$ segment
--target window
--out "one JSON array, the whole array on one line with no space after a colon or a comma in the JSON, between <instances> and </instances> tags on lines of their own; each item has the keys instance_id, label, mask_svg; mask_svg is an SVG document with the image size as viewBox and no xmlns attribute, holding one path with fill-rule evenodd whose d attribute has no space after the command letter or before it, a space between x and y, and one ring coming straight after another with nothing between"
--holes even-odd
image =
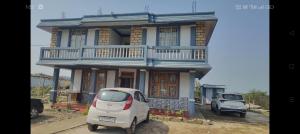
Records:
<instances>
[{"instance_id":1,"label":"window","mask_svg":"<svg viewBox=\"0 0 300 134\"><path fill-rule=\"evenodd\" d=\"M146 102L144 96L143 97L142 93L139 92L139 95L141 102Z\"/></svg>"},{"instance_id":2,"label":"window","mask_svg":"<svg viewBox=\"0 0 300 134\"><path fill-rule=\"evenodd\" d=\"M86 42L87 30L77 29L75 30L71 30L71 40L70 44L71 42L71 47L73 47L78 48L86 44Z\"/></svg>"},{"instance_id":3,"label":"window","mask_svg":"<svg viewBox=\"0 0 300 134\"><path fill-rule=\"evenodd\" d=\"M134 99L140 101L139 92L136 91L134 94Z\"/></svg>"},{"instance_id":4,"label":"window","mask_svg":"<svg viewBox=\"0 0 300 134\"><path fill-rule=\"evenodd\" d=\"M178 98L179 96L179 73L175 72L165 72L151 71L150 74L150 84L149 97L169 98Z\"/></svg>"},{"instance_id":5,"label":"window","mask_svg":"<svg viewBox=\"0 0 300 134\"><path fill-rule=\"evenodd\" d=\"M243 97L241 95L229 94L224 94L221 96L225 99L232 100L243 100Z\"/></svg>"},{"instance_id":6,"label":"window","mask_svg":"<svg viewBox=\"0 0 300 134\"><path fill-rule=\"evenodd\" d=\"M158 41L158 46L175 46L179 45L179 27L175 26L170 26L172 27L159 27L158 30L159 34Z\"/></svg>"},{"instance_id":7,"label":"window","mask_svg":"<svg viewBox=\"0 0 300 134\"><path fill-rule=\"evenodd\" d=\"M100 91L98 94L98 98L103 101L119 102L126 101L128 97L130 94L120 91L114 90L103 90L105 91Z\"/></svg>"}]
</instances>

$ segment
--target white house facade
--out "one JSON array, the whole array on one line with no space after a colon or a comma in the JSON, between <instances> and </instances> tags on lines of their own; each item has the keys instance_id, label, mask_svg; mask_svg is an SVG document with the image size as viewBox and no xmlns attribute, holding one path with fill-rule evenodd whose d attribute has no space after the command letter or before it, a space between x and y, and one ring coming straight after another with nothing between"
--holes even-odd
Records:
<instances>
[{"instance_id":1,"label":"white house facade","mask_svg":"<svg viewBox=\"0 0 300 134\"><path fill-rule=\"evenodd\" d=\"M214 12L199 12L197 13L157 14L145 13L134 13L84 16L80 18L58 19L52 19L42 20L38 25L39 28L51 33L51 40L50 47L41 48L40 55L40 59L37 64L54 68L53 90L51 90L51 102L56 103L57 78L59 75L59 70L63 68L71 70L71 88L77 102L82 103L90 103L92 99L101 88L110 87L127 87L141 90L149 100L149 104L151 108L178 110L188 111L190 114L194 114L194 81L196 77L200 79L208 73L211 67L208 63L208 43L217 22Z\"/></svg>"}]
</instances>

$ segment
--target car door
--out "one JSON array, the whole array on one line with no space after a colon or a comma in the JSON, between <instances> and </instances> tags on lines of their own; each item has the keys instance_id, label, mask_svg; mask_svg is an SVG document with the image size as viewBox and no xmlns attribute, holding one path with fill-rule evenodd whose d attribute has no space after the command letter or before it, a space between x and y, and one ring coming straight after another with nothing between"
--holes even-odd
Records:
<instances>
[{"instance_id":1,"label":"car door","mask_svg":"<svg viewBox=\"0 0 300 134\"><path fill-rule=\"evenodd\" d=\"M137 112L136 117L137 115L137 120L138 124L142 119L143 121L143 112L142 103L140 102L140 98L139 93L137 90L134 94L134 99L136 103L136 108L134 109L138 110L135 112Z\"/></svg>"},{"instance_id":2,"label":"car door","mask_svg":"<svg viewBox=\"0 0 300 134\"><path fill-rule=\"evenodd\" d=\"M141 105L143 110L142 114L143 113L142 117L144 121L147 117L148 112L149 108L148 103L147 103L145 98L143 94L140 92L139 93L140 101L142 105Z\"/></svg>"}]
</instances>

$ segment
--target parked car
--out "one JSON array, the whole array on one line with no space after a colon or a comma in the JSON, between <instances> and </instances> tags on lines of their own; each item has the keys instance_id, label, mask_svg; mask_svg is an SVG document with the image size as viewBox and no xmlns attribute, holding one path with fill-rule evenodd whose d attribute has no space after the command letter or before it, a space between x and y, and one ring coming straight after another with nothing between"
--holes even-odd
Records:
<instances>
[{"instance_id":1,"label":"parked car","mask_svg":"<svg viewBox=\"0 0 300 134\"><path fill-rule=\"evenodd\" d=\"M90 106L87 118L88 129L91 131L95 131L99 125L103 126L107 126L120 127L126 129L127 133L131 134L135 132L136 125L143 121L148 122L149 120L149 108L148 103L143 94L139 90L128 88L102 88L96 95L93 101L91 106Z\"/></svg>"},{"instance_id":2,"label":"parked car","mask_svg":"<svg viewBox=\"0 0 300 134\"><path fill-rule=\"evenodd\" d=\"M246 109L247 109L245 104L245 100L244 100L242 95L238 94L226 93L220 93L215 97L213 97L213 99L211 103L211 110L213 111L218 113L216 114L222 114L222 112L232 112L239 113L240 115L240 117L245 118L246 114Z\"/></svg>"},{"instance_id":3,"label":"parked car","mask_svg":"<svg viewBox=\"0 0 300 134\"><path fill-rule=\"evenodd\" d=\"M31 118L35 118L38 117L39 114L43 112L44 108L44 106L41 99L37 99L31 98Z\"/></svg>"}]
</instances>

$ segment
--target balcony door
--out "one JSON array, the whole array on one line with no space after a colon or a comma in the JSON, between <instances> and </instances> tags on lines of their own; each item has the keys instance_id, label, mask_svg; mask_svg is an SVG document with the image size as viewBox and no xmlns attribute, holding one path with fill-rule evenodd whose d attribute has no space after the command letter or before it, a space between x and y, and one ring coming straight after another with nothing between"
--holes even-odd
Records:
<instances>
[{"instance_id":1,"label":"balcony door","mask_svg":"<svg viewBox=\"0 0 300 134\"><path fill-rule=\"evenodd\" d=\"M71 33L71 37L70 46L74 48L80 48L82 46L86 45L87 31L86 29L74 29L69 33Z\"/></svg>"}]
</instances>

